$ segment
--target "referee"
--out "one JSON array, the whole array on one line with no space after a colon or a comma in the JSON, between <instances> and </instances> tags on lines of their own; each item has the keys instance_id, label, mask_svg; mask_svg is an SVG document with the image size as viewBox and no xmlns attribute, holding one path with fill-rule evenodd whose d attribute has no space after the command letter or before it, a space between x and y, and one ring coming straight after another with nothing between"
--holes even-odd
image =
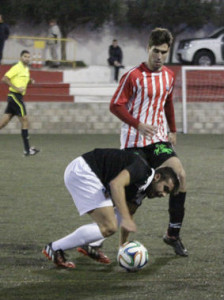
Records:
<instances>
[{"instance_id":1,"label":"referee","mask_svg":"<svg viewBox=\"0 0 224 300\"><path fill-rule=\"evenodd\" d=\"M28 66L30 62L30 54L27 50L23 50L20 55L20 59L18 63L12 67L10 69L3 77L1 80L9 86L9 92L7 100L8 102L3 116L0 122L0 129L6 126L12 118L16 115L21 123L21 133L23 141L24 147L24 156L32 156L38 153L40 151L31 146L30 148L29 142L28 125L28 121L26 109L23 99L24 94L25 96L27 84L36 82L32 79L30 77L29 67Z\"/></svg>"}]
</instances>

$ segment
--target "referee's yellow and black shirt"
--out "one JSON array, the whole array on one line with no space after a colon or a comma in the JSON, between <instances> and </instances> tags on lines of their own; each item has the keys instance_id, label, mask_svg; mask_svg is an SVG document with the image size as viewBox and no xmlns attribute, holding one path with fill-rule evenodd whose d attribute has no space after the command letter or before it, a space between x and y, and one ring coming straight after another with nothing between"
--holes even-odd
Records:
<instances>
[{"instance_id":1,"label":"referee's yellow and black shirt","mask_svg":"<svg viewBox=\"0 0 224 300\"><path fill-rule=\"evenodd\" d=\"M9 78L12 84L17 87L21 87L25 88L24 93L23 91L22 95L25 95L27 86L30 80L30 74L28 66L25 66L20 60L18 63L11 68L10 69L9 71L5 73L5 76ZM9 87L9 91L17 93L19 92L11 87Z\"/></svg>"}]
</instances>

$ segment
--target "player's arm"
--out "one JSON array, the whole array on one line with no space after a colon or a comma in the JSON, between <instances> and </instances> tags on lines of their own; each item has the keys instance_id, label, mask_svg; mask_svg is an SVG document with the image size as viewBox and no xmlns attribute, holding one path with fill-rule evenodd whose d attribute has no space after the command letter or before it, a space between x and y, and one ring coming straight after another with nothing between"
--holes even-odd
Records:
<instances>
[{"instance_id":1,"label":"player's arm","mask_svg":"<svg viewBox=\"0 0 224 300\"><path fill-rule=\"evenodd\" d=\"M2 81L3 82L9 86L10 87L11 87L17 91L19 92L17 93L22 93L25 89L22 87L17 87L14 85L12 83L10 79L11 78L6 77L8 76L3 76Z\"/></svg>"},{"instance_id":2,"label":"player's arm","mask_svg":"<svg viewBox=\"0 0 224 300\"><path fill-rule=\"evenodd\" d=\"M157 127L155 126L143 123L142 123L137 119L132 116L127 109L125 104L116 104L113 102L111 102L110 107L110 111L115 115L122 121L127 124L133 127L139 131L143 136L148 137L152 137L157 131Z\"/></svg>"},{"instance_id":3,"label":"player's arm","mask_svg":"<svg viewBox=\"0 0 224 300\"><path fill-rule=\"evenodd\" d=\"M120 214L122 219L121 222L121 227L130 232L135 232L136 230L136 226L130 215L128 207L126 201L125 190L125 186L128 186L130 183L130 174L127 170L123 170L109 183L110 187L111 195L114 203L118 210Z\"/></svg>"},{"instance_id":4,"label":"player's arm","mask_svg":"<svg viewBox=\"0 0 224 300\"><path fill-rule=\"evenodd\" d=\"M129 100L132 96L132 92L133 88L131 81L126 78L128 75L125 76L121 80L120 84L113 97L110 104L110 111L115 115L122 121L130 126L131 126L138 130L143 136L148 137L152 137L157 131L157 127L152 125L142 123L137 119L132 116L129 112L127 108L127 103L128 105Z\"/></svg>"},{"instance_id":5,"label":"player's arm","mask_svg":"<svg viewBox=\"0 0 224 300\"><path fill-rule=\"evenodd\" d=\"M176 129L175 118L174 105L173 107L172 91L169 96L167 98L166 103L164 109L165 109L165 113L167 121L170 130L169 137L169 142L170 140L171 144L176 145Z\"/></svg>"},{"instance_id":6,"label":"player's arm","mask_svg":"<svg viewBox=\"0 0 224 300\"><path fill-rule=\"evenodd\" d=\"M128 170L130 175L132 184L135 182L139 182L141 179L144 182L148 181L149 179L153 180L152 179L154 175L154 171L150 168L145 160L139 156L138 157L133 164L127 167ZM134 199L136 200L131 200L134 202L128 201L127 204L130 215L133 221L133 216L138 208L140 206L141 202L137 201L139 199ZM121 228L120 231L120 241L119 239L120 245L121 245L127 241L128 241L129 232L123 228Z\"/></svg>"},{"instance_id":7,"label":"player's arm","mask_svg":"<svg viewBox=\"0 0 224 300\"><path fill-rule=\"evenodd\" d=\"M127 124L137 129L140 122L131 115L128 111L125 104L116 104L111 102L110 107L110 111L115 115L122 121Z\"/></svg>"},{"instance_id":8,"label":"player's arm","mask_svg":"<svg viewBox=\"0 0 224 300\"><path fill-rule=\"evenodd\" d=\"M128 241L129 233L125 228L121 227L120 232L120 239L119 241L120 245L121 245ZM133 220L133 216L139 206L137 204L133 203L127 203L130 214Z\"/></svg>"}]
</instances>

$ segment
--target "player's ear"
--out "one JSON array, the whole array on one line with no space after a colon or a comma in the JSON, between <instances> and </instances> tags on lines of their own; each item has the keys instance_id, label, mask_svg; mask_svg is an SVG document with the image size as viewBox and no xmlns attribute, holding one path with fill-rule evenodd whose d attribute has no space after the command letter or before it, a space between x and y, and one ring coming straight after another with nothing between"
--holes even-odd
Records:
<instances>
[{"instance_id":1,"label":"player's ear","mask_svg":"<svg viewBox=\"0 0 224 300\"><path fill-rule=\"evenodd\" d=\"M161 176L161 174L160 173L156 173L153 179L156 183L157 182L160 180Z\"/></svg>"}]
</instances>

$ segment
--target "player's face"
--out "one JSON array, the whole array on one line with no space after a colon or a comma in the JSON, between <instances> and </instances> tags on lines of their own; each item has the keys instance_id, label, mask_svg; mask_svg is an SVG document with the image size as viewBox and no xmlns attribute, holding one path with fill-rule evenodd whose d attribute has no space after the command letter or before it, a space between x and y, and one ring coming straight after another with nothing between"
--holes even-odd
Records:
<instances>
[{"instance_id":1,"label":"player's face","mask_svg":"<svg viewBox=\"0 0 224 300\"><path fill-rule=\"evenodd\" d=\"M150 70L154 71L158 71L161 69L167 58L169 50L169 47L166 43L161 45L155 46L155 45L151 47L148 48L148 55L149 53L148 60L148 66Z\"/></svg>"},{"instance_id":2,"label":"player's face","mask_svg":"<svg viewBox=\"0 0 224 300\"><path fill-rule=\"evenodd\" d=\"M173 183L172 179L168 179L167 181L161 180L160 179L160 175L158 173L155 177L147 193L148 198L163 197L167 196L169 194L173 191L174 187L174 183Z\"/></svg>"},{"instance_id":3,"label":"player's face","mask_svg":"<svg viewBox=\"0 0 224 300\"><path fill-rule=\"evenodd\" d=\"M24 65L29 65L30 61L31 58L29 53L26 53L21 56L21 60Z\"/></svg>"},{"instance_id":4,"label":"player's face","mask_svg":"<svg viewBox=\"0 0 224 300\"><path fill-rule=\"evenodd\" d=\"M118 46L118 42L117 41L113 41L113 47L117 47Z\"/></svg>"}]
</instances>

